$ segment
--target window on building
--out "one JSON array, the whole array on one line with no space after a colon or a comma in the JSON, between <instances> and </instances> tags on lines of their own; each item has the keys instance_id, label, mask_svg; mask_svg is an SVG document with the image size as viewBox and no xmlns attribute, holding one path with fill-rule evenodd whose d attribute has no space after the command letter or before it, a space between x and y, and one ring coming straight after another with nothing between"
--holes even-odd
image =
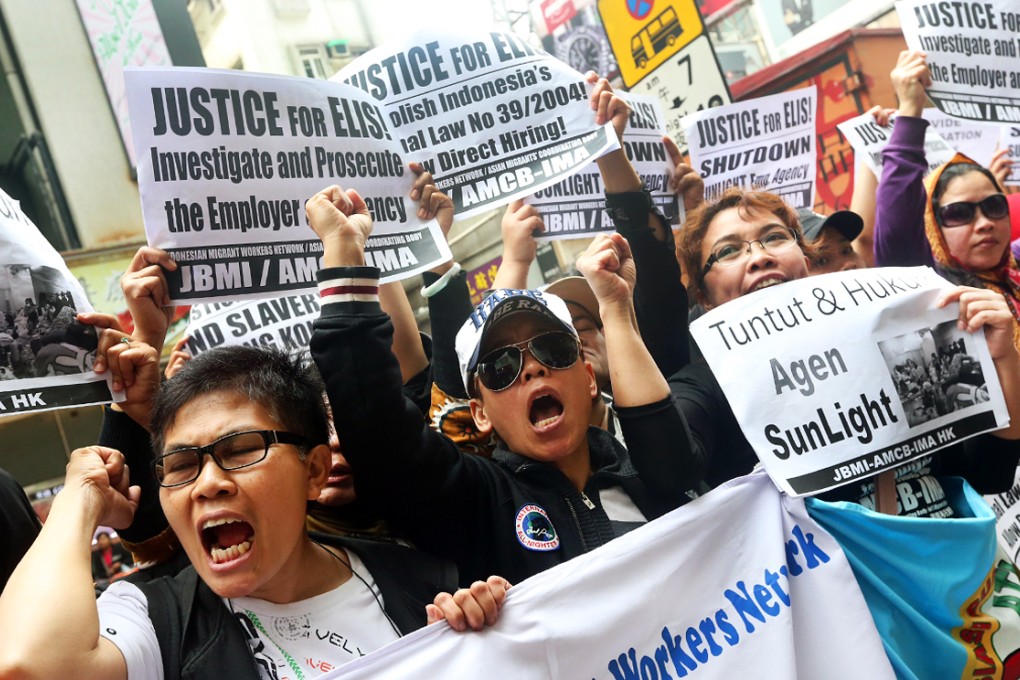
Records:
<instances>
[{"instance_id":1,"label":"window on building","mask_svg":"<svg viewBox=\"0 0 1020 680\"><path fill-rule=\"evenodd\" d=\"M725 16L707 28L728 82L732 83L768 65L769 61L760 29L748 4Z\"/></svg>"},{"instance_id":2,"label":"window on building","mask_svg":"<svg viewBox=\"0 0 1020 680\"><path fill-rule=\"evenodd\" d=\"M277 16L284 17L300 17L308 14L311 8L309 0L272 0L273 7Z\"/></svg>"},{"instance_id":3,"label":"window on building","mask_svg":"<svg viewBox=\"0 0 1020 680\"><path fill-rule=\"evenodd\" d=\"M328 76L326 67L327 59L324 48L320 45L314 45L310 46L298 46L297 49L301 70L307 77L321 79L327 79Z\"/></svg>"}]
</instances>

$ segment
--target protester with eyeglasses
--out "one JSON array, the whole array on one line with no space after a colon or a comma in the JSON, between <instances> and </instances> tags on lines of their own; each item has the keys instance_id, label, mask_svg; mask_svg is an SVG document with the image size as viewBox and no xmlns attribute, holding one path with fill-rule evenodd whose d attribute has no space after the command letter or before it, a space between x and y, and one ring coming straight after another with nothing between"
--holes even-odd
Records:
<instances>
[{"instance_id":1,"label":"protester with eyeglasses","mask_svg":"<svg viewBox=\"0 0 1020 680\"><path fill-rule=\"evenodd\" d=\"M177 575L139 584L117 581L97 601L92 586L89 548L97 524L121 528L130 523L141 496L121 451L97 445L72 452L63 489L56 497L47 522L0 597L0 626L5 632L0 648L0 678L244 678L316 677L430 622L447 618L458 630L494 622L509 584L496 576L449 596L437 593L456 589L456 571L442 561L400 545L309 533L305 529L306 504L319 496L331 470L327 423L320 387L299 364L282 352L250 347L222 347L196 357L158 391L149 422L157 455L152 464L162 509L192 564ZM119 378L127 390L145 385L131 375L133 365L158 375L154 349L136 340L106 344L106 362L119 365ZM305 634L313 630L330 631L328 637Z\"/></svg>"},{"instance_id":2,"label":"protester with eyeglasses","mask_svg":"<svg viewBox=\"0 0 1020 680\"><path fill-rule=\"evenodd\" d=\"M876 194L875 245L876 264L883 266L929 265L953 283L990 289L1004 296L1015 318L1020 319L1020 264L1010 248L1010 218L1008 201L992 172L960 154L925 178L927 166L924 150L924 136L928 123L921 116L926 97L925 88L932 82L924 53L904 50L890 76L899 99L899 108L891 139L885 149L882 177ZM1013 342L1020 348L1019 331Z\"/></svg>"},{"instance_id":3,"label":"protester with eyeglasses","mask_svg":"<svg viewBox=\"0 0 1020 680\"><path fill-rule=\"evenodd\" d=\"M358 192L330 186L305 204L310 223L323 242L324 269L319 274L322 310L311 341L312 355L325 381L340 443L358 481L358 495L419 548L457 562L463 583L496 572L516 582L608 542L631 527L646 522L686 502L683 490L694 486L701 466L691 458L685 425L637 331L631 299L636 273L626 241L618 235L598 237L577 263L599 301L618 413L629 448L625 450L609 433L589 425L592 401L597 389L591 366L580 360L579 341L563 301L537 291L498 291L476 308L455 341L465 388L471 390L471 411L478 429L495 433L500 442L492 459L463 454L452 441L431 429L401 393L398 366L389 348L391 324L377 303L378 269L364 266L364 246L373 222Z\"/></svg>"},{"instance_id":4,"label":"protester with eyeglasses","mask_svg":"<svg viewBox=\"0 0 1020 680\"><path fill-rule=\"evenodd\" d=\"M706 309L711 309L749 293L809 275L809 261L801 246L802 234L794 212L779 196L765 192L746 192L730 188L715 203L702 205L690 212L678 236L677 253L681 268L686 272L689 290L694 300ZM694 443L707 460L706 482L713 487L750 472L759 460L743 435L717 380L706 362L702 359L690 363L669 378L670 387L690 426Z\"/></svg>"},{"instance_id":5,"label":"protester with eyeglasses","mask_svg":"<svg viewBox=\"0 0 1020 680\"><path fill-rule=\"evenodd\" d=\"M794 211L776 194L729 189L715 204L703 206L689 215L678 241L678 256L689 277L692 294L710 310L739 297L810 275L801 229ZM708 460L707 482L714 485L751 471L758 458L744 436L709 365L702 361L693 363L670 378L670 386L690 426L694 443ZM1020 452L1016 441L1020 428L1012 427L969 440L945 450L915 469L907 466L897 470L903 490L911 493L921 476L929 478L936 474L965 476L982 493L1004 492L1011 482ZM956 300L961 303L960 323L971 332L983 327L1013 421L1020 413L1020 357L1012 342L1015 323L1001 295L989 290L959 286L942 298L941 305ZM827 494L825 498L856 501L874 507L874 486L868 483L845 486ZM912 514L943 516L952 509L936 502L916 507Z\"/></svg>"},{"instance_id":6,"label":"protester with eyeglasses","mask_svg":"<svg viewBox=\"0 0 1020 680\"><path fill-rule=\"evenodd\" d=\"M813 239L805 239L798 217L779 196L765 192L728 191L715 204L704 205L698 196L700 185L680 183L691 176L676 152L671 154L681 181L674 187L687 209L687 219L679 233L676 253L697 309L714 308L739 296L816 273L819 265L807 258L817 256L818 235L826 230L839 232L830 242L853 241L862 227L860 217L846 210L812 224ZM649 305L646 298L643 316L640 303L636 302L643 337L662 349L652 352L660 367L678 366L669 376L670 388L687 421L696 453L707 465L705 480L711 487L750 472L759 460L743 434L711 369L692 346L693 361L679 363L688 340L686 317L668 313L669 304ZM1020 453L1020 448L1001 437L1015 436L1019 429L981 438L945 454L944 474L960 474L985 493L999 492L1010 481ZM660 246L673 240L663 219L650 219L647 198L642 202L641 181L623 154L607 155L598 161L606 188L609 213L618 227L626 225L629 233L644 231L659 235ZM618 135L623 136L629 110L604 79L598 79L592 97L598 123L612 120ZM659 265L652 283L660 297L686 301L687 294L678 272L674 276ZM998 357L1013 409L1020 413L1015 376L1008 364L1016 353L1011 350ZM842 500L867 501L868 488L845 488L839 493ZM665 335L656 314L674 317L668 322L683 330L680 337ZM1006 304L986 291L967 291L967 301L976 296L996 308ZM657 262L653 247L636 258L644 273L644 262ZM858 258L848 254L838 268L862 265ZM976 307L970 307L968 318L979 315ZM995 324L1008 328L1000 314Z\"/></svg>"}]
</instances>

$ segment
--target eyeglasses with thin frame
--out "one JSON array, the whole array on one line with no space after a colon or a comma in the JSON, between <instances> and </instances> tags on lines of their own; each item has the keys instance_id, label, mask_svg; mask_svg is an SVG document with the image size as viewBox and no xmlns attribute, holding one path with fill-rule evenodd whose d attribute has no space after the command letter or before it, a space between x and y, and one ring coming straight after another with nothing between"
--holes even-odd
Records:
<instances>
[{"instance_id":1,"label":"eyeglasses with thin frame","mask_svg":"<svg viewBox=\"0 0 1020 680\"><path fill-rule=\"evenodd\" d=\"M269 430L255 430L234 433L224 436L205 446L183 447L169 451L152 461L152 469L161 487L176 487L188 484L196 480L201 472L204 456L209 455L222 470L228 471L240 469L257 464L266 458L272 444L290 444L307 447L308 443L304 437L290 432Z\"/></svg>"},{"instance_id":2,"label":"eyeglasses with thin frame","mask_svg":"<svg viewBox=\"0 0 1020 680\"><path fill-rule=\"evenodd\" d=\"M997 220L1006 217L1009 213L1008 199L1001 192L989 196L978 202L955 202L938 208L937 213L939 223L942 227L949 228L964 226L972 223L975 218L978 208L988 219Z\"/></svg>"},{"instance_id":3,"label":"eyeglasses with thin frame","mask_svg":"<svg viewBox=\"0 0 1020 680\"><path fill-rule=\"evenodd\" d=\"M498 348L486 354L477 364L476 373L481 383L490 391L497 392L507 389L517 380L523 369L523 350L527 349L535 359L548 368L557 370L569 368L576 363L580 355L580 345L576 337L564 331L549 331L535 336L525 341Z\"/></svg>"},{"instance_id":4,"label":"eyeglasses with thin frame","mask_svg":"<svg viewBox=\"0 0 1020 680\"><path fill-rule=\"evenodd\" d=\"M751 254L751 245L757 243L764 251L772 253L777 252L799 244L795 234L785 226L777 226L757 239L749 240L738 239L718 245L711 253L703 269L703 275L707 274L715 264L724 267L734 266L746 260Z\"/></svg>"}]
</instances>

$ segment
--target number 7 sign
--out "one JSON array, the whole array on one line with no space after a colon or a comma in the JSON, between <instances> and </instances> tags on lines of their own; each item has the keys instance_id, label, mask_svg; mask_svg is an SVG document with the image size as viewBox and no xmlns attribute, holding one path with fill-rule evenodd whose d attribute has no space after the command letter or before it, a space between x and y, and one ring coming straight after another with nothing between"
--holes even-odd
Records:
<instances>
[{"instance_id":1,"label":"number 7 sign","mask_svg":"<svg viewBox=\"0 0 1020 680\"><path fill-rule=\"evenodd\" d=\"M656 96L661 100L665 114L665 125L667 133L676 141L682 152L687 150L680 119L687 114L732 102L724 74L707 35L701 35L640 81L629 88L631 92Z\"/></svg>"}]
</instances>

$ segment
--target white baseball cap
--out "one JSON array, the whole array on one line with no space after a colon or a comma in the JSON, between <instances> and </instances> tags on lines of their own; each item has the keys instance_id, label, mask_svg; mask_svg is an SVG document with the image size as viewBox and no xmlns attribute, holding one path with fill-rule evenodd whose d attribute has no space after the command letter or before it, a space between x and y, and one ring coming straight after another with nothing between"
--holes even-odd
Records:
<instances>
[{"instance_id":1,"label":"white baseball cap","mask_svg":"<svg viewBox=\"0 0 1020 680\"><path fill-rule=\"evenodd\" d=\"M456 336L455 345L460 371L465 388L470 393L471 377L477 366L482 345L487 334L498 322L515 315L523 313L537 314L552 321L578 339L578 334L572 323L570 314L565 302L555 295L537 290L509 289L497 289L482 301L473 311Z\"/></svg>"}]
</instances>

